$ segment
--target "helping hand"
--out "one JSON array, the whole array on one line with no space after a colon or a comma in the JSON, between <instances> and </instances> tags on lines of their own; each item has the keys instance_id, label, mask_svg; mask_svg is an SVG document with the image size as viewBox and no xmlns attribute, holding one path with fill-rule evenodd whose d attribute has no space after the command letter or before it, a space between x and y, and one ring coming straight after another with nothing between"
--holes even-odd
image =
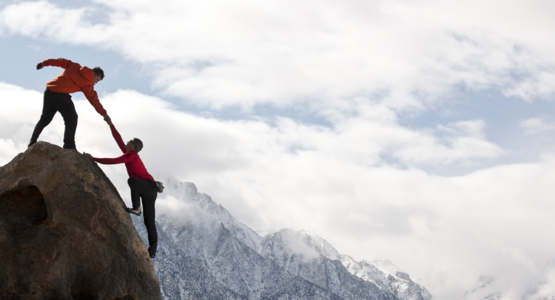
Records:
<instances>
[{"instance_id":1,"label":"helping hand","mask_svg":"<svg viewBox=\"0 0 555 300\"><path fill-rule=\"evenodd\" d=\"M36 67L38 71L39 70L42 69L44 66L42 62L40 63L38 63Z\"/></svg>"},{"instance_id":2,"label":"helping hand","mask_svg":"<svg viewBox=\"0 0 555 300\"><path fill-rule=\"evenodd\" d=\"M110 117L106 114L106 115L103 116L105 121L107 122L107 124L111 126L112 124L113 126L113 124Z\"/></svg>"},{"instance_id":3,"label":"helping hand","mask_svg":"<svg viewBox=\"0 0 555 300\"><path fill-rule=\"evenodd\" d=\"M93 158L91 154L83 152L83 155L91 159L92 161L93 159Z\"/></svg>"}]
</instances>

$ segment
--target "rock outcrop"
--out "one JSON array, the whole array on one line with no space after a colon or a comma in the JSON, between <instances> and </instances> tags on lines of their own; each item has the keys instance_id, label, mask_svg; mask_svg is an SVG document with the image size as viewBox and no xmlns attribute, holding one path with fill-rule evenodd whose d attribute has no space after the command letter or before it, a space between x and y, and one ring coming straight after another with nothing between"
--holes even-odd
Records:
<instances>
[{"instance_id":1,"label":"rock outcrop","mask_svg":"<svg viewBox=\"0 0 555 300\"><path fill-rule=\"evenodd\" d=\"M17 156L8 164L0 168L0 299L107 299L146 300L161 299L159 283L145 245L137 233L123 202L116 189L98 166L88 158L73 150L65 150L45 142L39 142Z\"/></svg>"}]
</instances>

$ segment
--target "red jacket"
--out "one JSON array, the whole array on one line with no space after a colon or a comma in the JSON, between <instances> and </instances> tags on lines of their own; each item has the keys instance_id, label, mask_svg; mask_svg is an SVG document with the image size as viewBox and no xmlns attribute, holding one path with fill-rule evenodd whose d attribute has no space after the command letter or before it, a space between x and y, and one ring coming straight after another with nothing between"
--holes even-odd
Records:
<instances>
[{"instance_id":1,"label":"red jacket","mask_svg":"<svg viewBox=\"0 0 555 300\"><path fill-rule=\"evenodd\" d=\"M72 93L82 91L88 100L98 113L103 116L108 114L99 101L97 93L94 89L94 71L86 67L82 67L78 64L66 59L61 58L57 59L48 59L43 62L43 66L58 66L66 70L59 76L53 80L47 83L47 87L50 91L60 93Z\"/></svg>"},{"instance_id":2,"label":"red jacket","mask_svg":"<svg viewBox=\"0 0 555 300\"><path fill-rule=\"evenodd\" d=\"M137 178L149 181L156 182L150 174L149 174L137 152L133 151L126 152L125 145L119 133L116 129L112 124L110 127L112 134L118 145L124 154L122 156L115 158L97 158L93 157L94 161L98 162L102 164L116 164L125 163L125 164L129 177L133 178Z\"/></svg>"}]
</instances>

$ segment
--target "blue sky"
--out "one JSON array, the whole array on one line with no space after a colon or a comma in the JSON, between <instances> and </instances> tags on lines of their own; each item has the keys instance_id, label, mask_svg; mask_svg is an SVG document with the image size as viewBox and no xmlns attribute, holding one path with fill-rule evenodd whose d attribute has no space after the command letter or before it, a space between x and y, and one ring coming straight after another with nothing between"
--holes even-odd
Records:
<instances>
[{"instance_id":1,"label":"blue sky","mask_svg":"<svg viewBox=\"0 0 555 300\"><path fill-rule=\"evenodd\" d=\"M357 259L388 259L423 283L439 299L454 299L468 290L481 275L500 278L483 293L501 293L506 300L528 289L546 290L536 283L549 281L555 246L538 226L549 228L555 225L547 212L555 212L551 203L554 148L555 43L552 39L554 5L547 1L380 1L203 1L0 1L0 58L3 70L0 74L0 165L25 149L31 131L40 114L42 93L46 83L62 71L57 68L34 69L43 59L63 57L90 67L102 66L107 77L96 86L102 102L123 136L140 136L146 144L141 156L154 176L193 182L248 226L260 230L275 230L285 227L310 230ZM76 147L100 157L117 154L104 124L79 92L74 97L80 117ZM41 139L60 145L63 125L59 117L42 134ZM104 168L120 190L127 190L123 168ZM403 249L410 248L420 260L413 259ZM514 233L514 223L523 224L522 232ZM531 242L529 231L537 235ZM521 278L533 278L533 284Z\"/></svg>"}]
</instances>

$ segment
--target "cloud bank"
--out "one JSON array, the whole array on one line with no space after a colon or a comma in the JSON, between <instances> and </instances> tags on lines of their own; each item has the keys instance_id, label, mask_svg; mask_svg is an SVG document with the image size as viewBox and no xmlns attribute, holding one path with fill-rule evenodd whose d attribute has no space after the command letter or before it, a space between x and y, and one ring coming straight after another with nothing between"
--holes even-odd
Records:
<instances>
[{"instance_id":1,"label":"cloud bank","mask_svg":"<svg viewBox=\"0 0 555 300\"><path fill-rule=\"evenodd\" d=\"M440 100L462 86L476 91L496 87L506 95L525 99L553 97L555 82L555 60L551 54L555 49L555 43L549 38L555 22L552 17L553 5L545 1L510 2L482 1L446 2L437 0L421 1L302 1L265 2L245 0L238 2L215 0L197 2L174 0L156 1L99 0L79 8L64 8L48 1L20 2L6 6L0 14L0 31L61 43L99 47L116 51L128 59L142 63L152 74L154 85L163 89L166 95L176 96L203 107L219 108L237 106L247 110L262 104L269 104L276 107L290 107L296 104L305 104L318 111L329 108L349 110L354 96L370 96L398 109L426 109L426 105ZM103 22L91 22L90 14L101 14Z\"/></svg>"},{"instance_id":2,"label":"cloud bank","mask_svg":"<svg viewBox=\"0 0 555 300\"><path fill-rule=\"evenodd\" d=\"M140 65L160 92L160 98L126 89L100 96L124 139L139 137L146 143L141 156L153 176L192 182L254 230L305 229L320 235L343 252L357 259L388 259L423 283L439 299L457 299L474 286L480 288L466 295L466 299L479 299L484 295L499 294L502 299L540 299L552 293L554 250L552 235L554 155L545 154L534 162L483 167L486 163L498 160L511 151L487 137L488 120L472 117L416 128L406 125L406 118L448 104L461 90L496 92L519 101L552 100L555 89L555 42L552 38L554 4L549 1L480 1L448 2L436 0L406 1L254 1L110 0L99 0L83 4L58 4L52 1L19 1L3 6L0 12L0 37L24 36L44 46L52 43L107 50ZM41 109L42 93L0 82L0 165L25 149ZM74 94L79 120L77 147L96 156L111 157L119 154L107 128L82 95ZM514 126L539 139L548 136L554 126L547 116L520 116ZM204 109L209 116L233 107L247 113L248 119L229 120L182 111L162 98L178 97L182 103ZM478 171L463 176L443 177L424 172L424 168L452 168L475 165ZM103 168L127 200L126 168L107 165ZM59 115L42 134L40 139L61 145L63 123ZM326 126L286 116L289 109L325 119ZM260 108L271 107L270 117L256 114ZM170 207L175 199L162 199Z\"/></svg>"},{"instance_id":3,"label":"cloud bank","mask_svg":"<svg viewBox=\"0 0 555 300\"><path fill-rule=\"evenodd\" d=\"M171 104L160 99L128 90L103 96L102 101L124 139L139 136L146 145L141 155L149 171L156 177L174 177L180 180L194 182L201 192L207 193L244 223L256 230L288 228L306 229L321 235L341 251L359 259L387 258L425 284L439 299L464 293L482 273L499 279L494 289L509 291L529 286L531 280L549 280L541 269L554 259L555 243L550 241L554 204L549 200L554 188L549 179L555 176L555 159L547 157L543 163L502 166L484 170L464 176L448 178L430 175L413 168L399 169L381 162L378 154L384 149L398 149L402 153L411 153L411 146L419 154L422 148L433 154L423 158L438 163L452 159L467 160L480 159L484 152L495 146L482 139L482 123L477 121L458 123L441 128L452 140L473 139L477 145L486 144L484 151L472 151L461 142L445 146L430 133L406 130L394 122L375 121L365 114L336 123L334 129L300 124L285 118L272 127L261 121L224 121L176 111ZM41 109L41 94L3 83L0 87L0 99L19 99L4 103L5 108L0 113L1 142L0 164L6 163L19 152L24 150ZM85 99L75 101L80 120L77 136L77 149L103 157L119 155L108 128ZM125 168L121 166L101 166L128 200ZM62 144L63 128L61 117L57 116L40 138L56 144ZM366 132L386 132L390 134L362 134ZM409 163L419 155L407 155ZM349 142L351 136L356 138L357 142Z\"/></svg>"}]
</instances>

